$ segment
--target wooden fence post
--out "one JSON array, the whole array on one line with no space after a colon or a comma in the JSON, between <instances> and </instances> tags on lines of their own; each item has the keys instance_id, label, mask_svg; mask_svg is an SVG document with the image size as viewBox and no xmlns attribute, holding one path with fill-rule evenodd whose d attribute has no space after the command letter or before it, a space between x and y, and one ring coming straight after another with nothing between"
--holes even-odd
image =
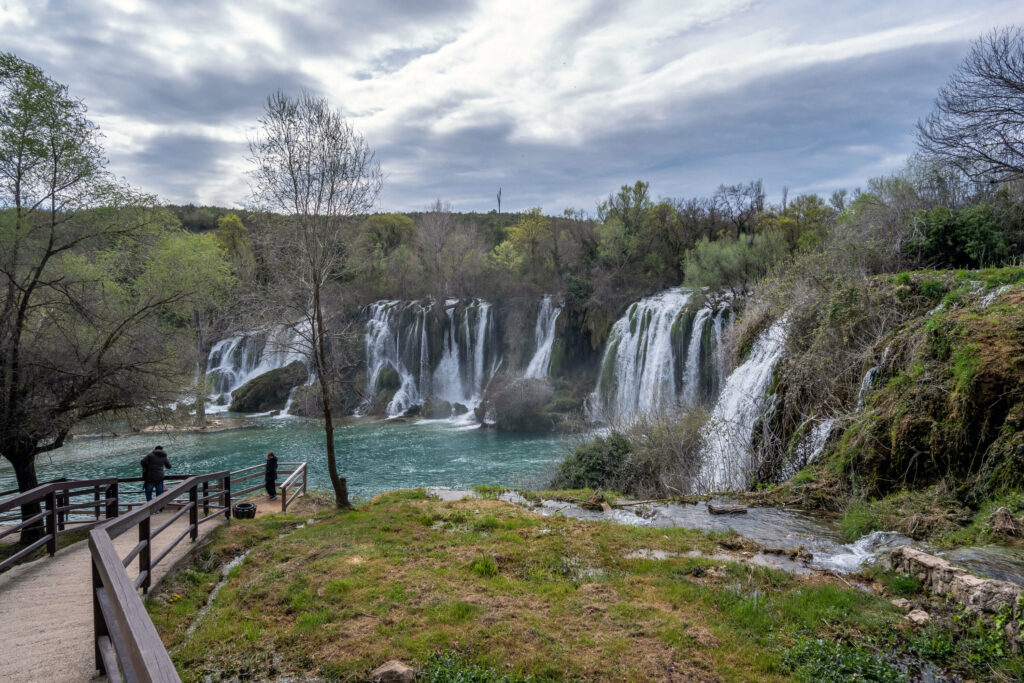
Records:
<instances>
[{"instance_id":1,"label":"wooden fence post","mask_svg":"<svg viewBox=\"0 0 1024 683\"><path fill-rule=\"evenodd\" d=\"M139 542L146 541L139 554L139 573L146 572L145 577L141 585L143 593L147 593L151 582L151 523L150 525L151 516L148 515L139 522L138 532Z\"/></svg>"},{"instance_id":2,"label":"wooden fence post","mask_svg":"<svg viewBox=\"0 0 1024 683\"><path fill-rule=\"evenodd\" d=\"M90 553L90 561L92 577L93 619L94 625L93 642L94 646L95 666L96 670L101 674L105 674L106 672L99 646L99 639L104 636L109 636L109 632L103 616L99 601L98 593L99 589L103 588L102 580L96 566L96 560Z\"/></svg>"},{"instance_id":3,"label":"wooden fence post","mask_svg":"<svg viewBox=\"0 0 1024 683\"><path fill-rule=\"evenodd\" d=\"M224 501L225 517L227 521L230 521L231 515L231 489L230 474L226 474L223 481Z\"/></svg>"},{"instance_id":4,"label":"wooden fence post","mask_svg":"<svg viewBox=\"0 0 1024 683\"><path fill-rule=\"evenodd\" d=\"M189 500L190 508L189 513L190 535L191 541L194 542L198 539L198 521L199 517L198 496L198 486L194 484L189 490Z\"/></svg>"},{"instance_id":5,"label":"wooden fence post","mask_svg":"<svg viewBox=\"0 0 1024 683\"><path fill-rule=\"evenodd\" d=\"M209 516L209 506L210 506L208 497L209 493L209 482L204 480L202 483L203 507L203 514L204 518Z\"/></svg>"},{"instance_id":6,"label":"wooden fence post","mask_svg":"<svg viewBox=\"0 0 1024 683\"><path fill-rule=\"evenodd\" d=\"M107 487L107 502L106 515L107 519L119 516L119 483L115 480Z\"/></svg>"},{"instance_id":7,"label":"wooden fence post","mask_svg":"<svg viewBox=\"0 0 1024 683\"><path fill-rule=\"evenodd\" d=\"M55 555L57 548L57 537L58 533L57 524L57 510L56 495L54 491L50 490L45 496L45 507L47 511L45 526L45 533L49 535L47 543L47 548L48 552L51 557Z\"/></svg>"}]
</instances>

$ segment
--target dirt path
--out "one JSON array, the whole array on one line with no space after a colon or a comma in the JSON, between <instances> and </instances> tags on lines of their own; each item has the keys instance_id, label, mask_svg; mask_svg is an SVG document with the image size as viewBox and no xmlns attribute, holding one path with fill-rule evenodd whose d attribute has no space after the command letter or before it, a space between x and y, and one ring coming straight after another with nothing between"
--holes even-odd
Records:
<instances>
[{"instance_id":1,"label":"dirt path","mask_svg":"<svg viewBox=\"0 0 1024 683\"><path fill-rule=\"evenodd\" d=\"M94 676L93 611L91 592L91 559L87 542L83 541L58 551L53 558L47 557L15 567L0 576L0 680L15 683L38 681L54 683L87 681ZM153 571L154 587L194 545L185 538ZM154 539L152 552L154 557L187 527L187 514ZM128 554L137 542L137 535L130 530L115 540L115 546L122 557ZM219 517L200 526L200 540L223 520ZM169 512L154 517L153 529L169 517ZM138 573L138 563L134 561L127 572L134 579Z\"/></svg>"}]
</instances>

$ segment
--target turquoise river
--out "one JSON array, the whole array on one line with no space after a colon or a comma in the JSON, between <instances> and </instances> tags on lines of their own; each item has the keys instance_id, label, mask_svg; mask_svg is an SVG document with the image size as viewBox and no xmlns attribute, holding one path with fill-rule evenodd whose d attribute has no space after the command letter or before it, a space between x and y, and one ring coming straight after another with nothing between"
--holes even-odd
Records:
<instances>
[{"instance_id":1,"label":"turquoise river","mask_svg":"<svg viewBox=\"0 0 1024 683\"><path fill-rule=\"evenodd\" d=\"M350 493L357 501L391 489L430 486L464 488L478 484L501 484L517 487L544 487L571 444L556 437L515 435L441 421L416 422L354 420L341 423L334 431L340 475L347 477ZM140 476L139 460L157 444L163 444L172 464L172 474L188 474L224 470L236 470L262 463L268 451L274 451L281 461L308 461L311 487L330 489L322 424L314 420L288 418L248 418L246 428L207 434L136 434L107 438L80 438L51 453L41 454L37 460L37 474L40 482L59 477L79 479L109 476L130 477ZM5 460L0 461L0 491L17 487L11 467Z\"/></svg>"}]
</instances>

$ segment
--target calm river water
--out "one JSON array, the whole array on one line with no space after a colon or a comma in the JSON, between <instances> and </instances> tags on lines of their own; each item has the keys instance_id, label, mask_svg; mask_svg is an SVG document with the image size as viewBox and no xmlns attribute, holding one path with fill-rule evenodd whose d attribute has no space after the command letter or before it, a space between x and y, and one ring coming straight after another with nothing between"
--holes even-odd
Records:
<instances>
[{"instance_id":1,"label":"calm river water","mask_svg":"<svg viewBox=\"0 0 1024 683\"><path fill-rule=\"evenodd\" d=\"M362 500L390 489L429 486L463 488L478 484L500 483L508 486L537 488L545 486L570 445L557 437L516 435L439 421L413 423L360 420L343 423L336 428L335 437L340 474L348 477L350 494ZM36 462L40 482L59 477L88 478L107 476L140 477L139 460L157 444L163 444L173 466L172 475L236 469L263 463L267 452L273 450L282 462L307 460L310 467L310 485L330 488L321 422L296 418L249 418L253 427L211 434L131 435L114 438L76 439L54 453L42 454ZM12 470L6 461L0 461L0 491L17 487Z\"/></svg>"}]
</instances>

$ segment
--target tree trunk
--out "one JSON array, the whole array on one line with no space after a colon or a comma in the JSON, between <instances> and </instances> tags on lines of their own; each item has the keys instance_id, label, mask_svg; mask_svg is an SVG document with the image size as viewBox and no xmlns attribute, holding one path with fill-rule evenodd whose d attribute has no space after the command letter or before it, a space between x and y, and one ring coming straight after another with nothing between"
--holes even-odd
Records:
<instances>
[{"instance_id":1,"label":"tree trunk","mask_svg":"<svg viewBox=\"0 0 1024 683\"><path fill-rule=\"evenodd\" d=\"M313 335L315 363L321 388L329 475L335 492L336 504L337 508L347 508L352 507L348 498L346 478L338 476L334 438L334 431L331 411L330 388L327 369L325 342L325 332L320 299L320 288L315 285L313 301Z\"/></svg>"},{"instance_id":2,"label":"tree trunk","mask_svg":"<svg viewBox=\"0 0 1024 683\"><path fill-rule=\"evenodd\" d=\"M198 310L194 310L194 324L196 335L197 365L196 365L197 373L195 408L195 421L198 426L203 427L206 423L205 403L206 399L206 375L205 371L206 365L205 359L203 353L204 348L200 314Z\"/></svg>"},{"instance_id":3,"label":"tree trunk","mask_svg":"<svg viewBox=\"0 0 1024 683\"><path fill-rule=\"evenodd\" d=\"M23 493L38 486L38 481L34 465L35 456L34 449L23 453L13 449L8 457L14 468L19 491ZM40 520L22 530L20 539L23 544L29 544L41 538L44 532L44 521ZM41 502L34 502L21 506L21 519L25 520L41 513Z\"/></svg>"}]
</instances>

